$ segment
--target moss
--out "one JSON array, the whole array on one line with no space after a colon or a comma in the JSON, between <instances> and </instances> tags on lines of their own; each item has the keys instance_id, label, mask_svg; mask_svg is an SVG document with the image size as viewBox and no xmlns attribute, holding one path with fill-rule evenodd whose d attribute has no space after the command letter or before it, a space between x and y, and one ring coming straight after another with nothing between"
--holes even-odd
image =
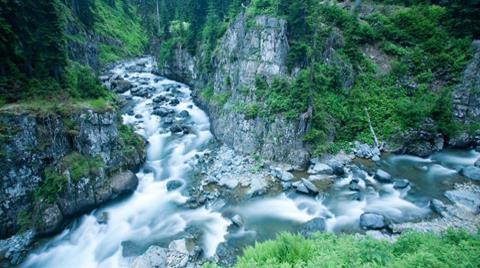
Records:
<instances>
[{"instance_id":1,"label":"moss","mask_svg":"<svg viewBox=\"0 0 480 268\"><path fill-rule=\"evenodd\" d=\"M144 149L144 143L141 137L134 131L133 127L126 125L121 125L119 129L120 143L121 143L122 151L126 158L130 158L129 156L133 155L137 155L143 151Z\"/></svg>"},{"instance_id":2,"label":"moss","mask_svg":"<svg viewBox=\"0 0 480 268\"><path fill-rule=\"evenodd\" d=\"M34 194L36 199L45 201L49 203L53 203L57 200L58 194L64 190L69 180L64 174L68 171L68 172L73 183L77 183L83 178L100 174L100 171L105 165L103 161L100 157L94 157L80 154L76 152L73 152L62 158L56 166L51 166L44 169L43 176L43 181L41 185Z\"/></svg>"},{"instance_id":3,"label":"moss","mask_svg":"<svg viewBox=\"0 0 480 268\"><path fill-rule=\"evenodd\" d=\"M21 210L17 213L16 217L16 221L17 223L20 227L20 231L25 231L33 226L33 221L31 211L27 210Z\"/></svg>"}]
</instances>

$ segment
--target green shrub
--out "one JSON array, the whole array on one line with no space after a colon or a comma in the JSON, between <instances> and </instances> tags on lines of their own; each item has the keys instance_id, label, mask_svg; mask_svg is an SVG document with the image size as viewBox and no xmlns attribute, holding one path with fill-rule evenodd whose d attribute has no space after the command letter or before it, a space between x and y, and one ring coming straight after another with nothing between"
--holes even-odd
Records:
<instances>
[{"instance_id":1,"label":"green shrub","mask_svg":"<svg viewBox=\"0 0 480 268\"><path fill-rule=\"evenodd\" d=\"M319 233L309 240L298 235L282 234L272 241L266 241L245 249L243 255L239 257L235 267L329 267L448 267L478 267L480 263L480 237L478 233L473 235L461 230L454 230L450 229L441 235L429 233L403 233L396 242L390 242L383 240L375 240L369 237L360 238L353 235L338 235L326 233ZM217 267L210 264L204 267Z\"/></svg>"}]
</instances>

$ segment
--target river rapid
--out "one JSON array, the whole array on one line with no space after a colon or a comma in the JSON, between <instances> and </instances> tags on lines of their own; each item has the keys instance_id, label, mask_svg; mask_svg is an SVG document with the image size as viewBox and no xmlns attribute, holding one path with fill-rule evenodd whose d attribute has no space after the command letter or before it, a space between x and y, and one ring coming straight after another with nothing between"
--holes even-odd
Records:
<instances>
[{"instance_id":1,"label":"river rapid","mask_svg":"<svg viewBox=\"0 0 480 268\"><path fill-rule=\"evenodd\" d=\"M133 126L147 141L147 161L138 173L139 186L132 195L99 208L89 214L78 218L61 233L37 246L20 267L130 267L135 257L142 254L152 245L167 247L170 242L187 236L193 232L200 233L194 243L201 247L203 258L212 259L221 243L240 248L258 241L273 238L278 232L300 230L303 224L315 218L325 218L325 231L338 232L363 232L359 225L359 218L365 211L379 213L394 222L419 221L436 216L429 207L430 200L434 198L445 201L444 192L467 180L458 174L459 169L473 164L480 156L476 151L443 151L426 158L403 155L385 155L375 168L381 168L395 177L406 179L409 183L400 187L394 184L377 182L370 170L374 164L367 162L356 163L360 168L356 170L348 170L346 174L334 180L328 188L314 196L300 194L296 191L271 190L264 194L233 203L227 201L190 208L186 204L189 198L189 189L199 178L194 168L204 156L210 152L213 139L208 116L193 101L190 89L185 85L156 75L151 72L156 68L154 60L148 57L122 63L113 68L110 73L111 78L121 76L134 85L133 89L121 94L132 103L123 116L124 123ZM242 228L232 228L231 215L239 215L242 220ZM358 182L353 191L351 186L352 179Z\"/></svg>"}]
</instances>

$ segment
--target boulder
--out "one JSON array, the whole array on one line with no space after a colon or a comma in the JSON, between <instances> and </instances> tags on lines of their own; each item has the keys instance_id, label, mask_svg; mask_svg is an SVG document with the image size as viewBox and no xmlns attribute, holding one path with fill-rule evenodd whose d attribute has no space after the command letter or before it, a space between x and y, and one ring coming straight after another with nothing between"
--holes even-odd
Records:
<instances>
[{"instance_id":1,"label":"boulder","mask_svg":"<svg viewBox=\"0 0 480 268\"><path fill-rule=\"evenodd\" d=\"M404 179L398 179L394 181L393 187L396 189L403 189L407 188L410 184L410 182L408 180Z\"/></svg>"},{"instance_id":2,"label":"boulder","mask_svg":"<svg viewBox=\"0 0 480 268\"><path fill-rule=\"evenodd\" d=\"M272 168L271 170L271 174L274 178L281 179L279 180L286 182L284 181L289 181L293 180L294 176L291 173L284 170L280 168Z\"/></svg>"},{"instance_id":3,"label":"boulder","mask_svg":"<svg viewBox=\"0 0 480 268\"><path fill-rule=\"evenodd\" d=\"M349 190L354 191L360 191L361 189L358 183L359 183L359 180L352 179L349 184Z\"/></svg>"},{"instance_id":4,"label":"boulder","mask_svg":"<svg viewBox=\"0 0 480 268\"><path fill-rule=\"evenodd\" d=\"M136 257L132 263L131 266L133 268L138 268L155 267L162 268L167 267L167 261L166 263L167 255L167 249L159 247L154 245L155 246L150 246L146 252L140 256Z\"/></svg>"},{"instance_id":5,"label":"boulder","mask_svg":"<svg viewBox=\"0 0 480 268\"><path fill-rule=\"evenodd\" d=\"M130 171L123 171L125 172L120 172L115 174L111 177L111 181L112 191L114 194L119 195L127 194L133 192L137 188L138 184L138 179L136 175L132 172Z\"/></svg>"},{"instance_id":6,"label":"boulder","mask_svg":"<svg viewBox=\"0 0 480 268\"><path fill-rule=\"evenodd\" d=\"M159 96L158 96L152 99L152 102L157 103L161 103L167 101L167 98L165 96L161 95Z\"/></svg>"},{"instance_id":7,"label":"boulder","mask_svg":"<svg viewBox=\"0 0 480 268\"><path fill-rule=\"evenodd\" d=\"M378 169L374 176L374 179L380 182L385 183L391 183L392 181L392 176L388 173L385 171L381 169Z\"/></svg>"},{"instance_id":8,"label":"boulder","mask_svg":"<svg viewBox=\"0 0 480 268\"><path fill-rule=\"evenodd\" d=\"M385 218L384 216L376 213L365 212L367 213L363 213L360 217L360 227L365 230L377 230L382 229L386 227Z\"/></svg>"},{"instance_id":9,"label":"boulder","mask_svg":"<svg viewBox=\"0 0 480 268\"><path fill-rule=\"evenodd\" d=\"M129 82L128 81L121 78L113 81L112 80L111 86L112 90L116 93L118 93L120 94L132 89L133 85Z\"/></svg>"},{"instance_id":10,"label":"boulder","mask_svg":"<svg viewBox=\"0 0 480 268\"><path fill-rule=\"evenodd\" d=\"M354 144L354 155L357 157L361 158L370 159L374 157L375 156L380 156L380 151L377 147L368 145L368 144L361 143L357 141Z\"/></svg>"},{"instance_id":11,"label":"boulder","mask_svg":"<svg viewBox=\"0 0 480 268\"><path fill-rule=\"evenodd\" d=\"M34 215L35 229L38 235L48 235L56 232L60 229L63 219L62 213L57 204L48 204L44 206L40 205L41 208L36 207Z\"/></svg>"},{"instance_id":12,"label":"boulder","mask_svg":"<svg viewBox=\"0 0 480 268\"><path fill-rule=\"evenodd\" d=\"M307 188L309 192L313 194L317 194L319 191L317 187L311 182L303 178L301 180L303 184Z\"/></svg>"},{"instance_id":13,"label":"boulder","mask_svg":"<svg viewBox=\"0 0 480 268\"><path fill-rule=\"evenodd\" d=\"M180 112L179 115L180 117L184 118L188 118L189 116L189 112L185 110L184 110Z\"/></svg>"},{"instance_id":14,"label":"boulder","mask_svg":"<svg viewBox=\"0 0 480 268\"><path fill-rule=\"evenodd\" d=\"M231 219L232 223L239 227L242 227L244 224L242 217L239 215L238 214L234 215Z\"/></svg>"},{"instance_id":15,"label":"boulder","mask_svg":"<svg viewBox=\"0 0 480 268\"><path fill-rule=\"evenodd\" d=\"M311 193L310 192L306 186L302 183L301 183L296 187L296 191L300 193L307 194Z\"/></svg>"},{"instance_id":16,"label":"boulder","mask_svg":"<svg viewBox=\"0 0 480 268\"><path fill-rule=\"evenodd\" d=\"M176 98L172 98L174 99L171 99L169 103L171 104L169 105L175 106L179 104L181 102Z\"/></svg>"},{"instance_id":17,"label":"boulder","mask_svg":"<svg viewBox=\"0 0 480 268\"><path fill-rule=\"evenodd\" d=\"M184 184L181 181L177 180L171 180L169 181L168 181L166 186L167 190L168 191L172 191L177 189L181 187Z\"/></svg>"},{"instance_id":18,"label":"boulder","mask_svg":"<svg viewBox=\"0 0 480 268\"><path fill-rule=\"evenodd\" d=\"M301 226L299 232L302 236L309 237L313 235L313 234L317 232L321 232L325 231L326 226L325 225L325 220L322 218L317 217L308 221Z\"/></svg>"},{"instance_id":19,"label":"boulder","mask_svg":"<svg viewBox=\"0 0 480 268\"><path fill-rule=\"evenodd\" d=\"M445 204L441 201L437 199L432 199L430 203L430 208L436 213L442 215L446 210L447 209Z\"/></svg>"},{"instance_id":20,"label":"boulder","mask_svg":"<svg viewBox=\"0 0 480 268\"><path fill-rule=\"evenodd\" d=\"M328 165L324 163L316 163L308 169L308 173L311 174L333 174L333 169Z\"/></svg>"},{"instance_id":21,"label":"boulder","mask_svg":"<svg viewBox=\"0 0 480 268\"><path fill-rule=\"evenodd\" d=\"M448 191L444 194L449 200L458 205L463 206L475 213L479 213L480 211L480 194L470 191L463 190L459 189L455 190Z\"/></svg>"},{"instance_id":22,"label":"boulder","mask_svg":"<svg viewBox=\"0 0 480 268\"><path fill-rule=\"evenodd\" d=\"M164 117L173 113L174 113L173 111L168 109L164 107L154 107L154 111L151 113L154 115L161 116L159 117Z\"/></svg>"},{"instance_id":23,"label":"boulder","mask_svg":"<svg viewBox=\"0 0 480 268\"><path fill-rule=\"evenodd\" d=\"M472 180L480 180L480 169L479 167L471 166L467 166L469 167L462 168L461 173L464 176Z\"/></svg>"}]
</instances>

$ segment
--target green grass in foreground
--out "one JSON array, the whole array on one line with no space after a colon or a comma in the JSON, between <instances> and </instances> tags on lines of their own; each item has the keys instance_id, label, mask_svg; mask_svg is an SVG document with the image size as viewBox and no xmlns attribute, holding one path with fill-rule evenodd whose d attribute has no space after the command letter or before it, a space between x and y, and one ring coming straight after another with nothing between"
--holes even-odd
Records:
<instances>
[{"instance_id":1,"label":"green grass in foreground","mask_svg":"<svg viewBox=\"0 0 480 268\"><path fill-rule=\"evenodd\" d=\"M336 236L335 234L319 233L309 240L298 235L282 234L275 240L267 241L245 249L243 256L239 257L235 267L316 267L431 267L480 267L480 232L474 235L469 234L462 230L447 230L442 236L429 233L406 233L401 235L396 242L379 241L368 237L364 238L357 238L353 235L344 235ZM213 264L207 264L203 267L218 267Z\"/></svg>"}]
</instances>

